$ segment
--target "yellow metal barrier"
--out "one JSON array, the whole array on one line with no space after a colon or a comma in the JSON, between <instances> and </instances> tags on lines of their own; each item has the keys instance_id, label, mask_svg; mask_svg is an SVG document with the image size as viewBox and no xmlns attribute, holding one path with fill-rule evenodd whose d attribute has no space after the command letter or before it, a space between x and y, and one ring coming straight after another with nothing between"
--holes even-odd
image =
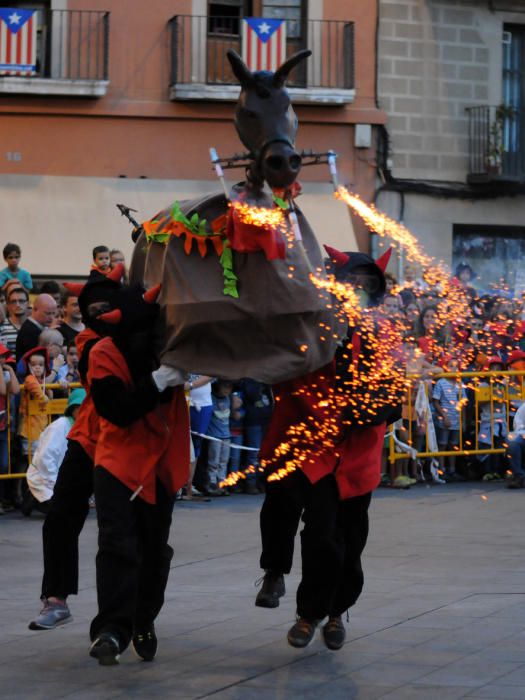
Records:
<instances>
[{"instance_id":1,"label":"yellow metal barrier","mask_svg":"<svg viewBox=\"0 0 525 700\"><path fill-rule=\"evenodd\" d=\"M401 441L416 450L417 458L425 458L497 454L504 454L506 446L494 447L494 428L490 429L490 437L488 441L480 440L480 412L488 405L489 410L487 423L492 426L503 417L506 433L511 432L512 428L510 422L513 414L520 403L525 400L525 371L487 371L483 372L446 372L430 375L407 375L407 393L403 408L404 427L408 434L408 440ZM415 408L415 399L422 381L428 404L432 405L432 385L441 378L454 379L458 384L458 396L461 397L463 388L467 391L467 400L459 400L458 405L460 415L459 428L459 444L456 449L448 450L430 449L428 422L418 428L418 415ZM407 451L398 451L392 428L388 445L388 460L392 466L398 460L408 458ZM432 421L433 412L425 420ZM472 431L475 439L468 437ZM471 402L468 394L471 390Z\"/></svg>"},{"instance_id":2,"label":"yellow metal barrier","mask_svg":"<svg viewBox=\"0 0 525 700\"><path fill-rule=\"evenodd\" d=\"M60 398L53 398L46 401L39 399L33 399L26 395L23 386L20 387L20 407L24 401L26 416L45 416L47 425L52 421L53 417L63 415L67 406L68 397ZM8 469L6 474L0 473L0 480L21 478L25 478L26 471L13 471L13 466L18 466L12 464L12 441L15 436L13 433L13 424L17 417L12 415L11 404L10 399L12 395L7 394L6 408L7 414ZM46 384L46 389L70 393L73 389L81 387L81 383L74 383L68 384L66 388L57 382L53 384ZM35 438L31 434L31 421L28 421L28 464L30 464L32 459L32 452L31 448L32 442Z\"/></svg>"}]
</instances>

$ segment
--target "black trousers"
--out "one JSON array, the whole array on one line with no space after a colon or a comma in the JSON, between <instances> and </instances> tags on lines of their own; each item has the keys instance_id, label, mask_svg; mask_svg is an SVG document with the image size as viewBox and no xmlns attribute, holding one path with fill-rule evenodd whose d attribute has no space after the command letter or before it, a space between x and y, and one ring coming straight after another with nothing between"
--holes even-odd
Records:
<instances>
[{"instance_id":1,"label":"black trousers","mask_svg":"<svg viewBox=\"0 0 525 700\"><path fill-rule=\"evenodd\" d=\"M154 621L163 605L173 551L168 542L174 499L168 495L161 483L157 481L157 505L148 504L138 497L130 502L131 491L103 467L96 467L94 472L95 494L99 531L96 570L98 605L99 611L91 623L90 634L92 641L102 632L113 633L119 638L121 652L129 645L134 629L143 629Z\"/></svg>"},{"instance_id":2,"label":"black trousers","mask_svg":"<svg viewBox=\"0 0 525 700\"><path fill-rule=\"evenodd\" d=\"M308 619L321 619L328 615L336 617L355 604L362 590L364 581L361 558L368 536L368 511L371 493L340 502L336 481L331 474L312 485L302 472L298 470L280 481L268 482L260 519L262 542L261 568L289 574L292 565L294 541L301 517L304 523L301 535L302 577L297 593L297 614Z\"/></svg>"},{"instance_id":3,"label":"black trousers","mask_svg":"<svg viewBox=\"0 0 525 700\"><path fill-rule=\"evenodd\" d=\"M58 474L50 504L50 508L43 525L43 540L44 572L42 584L42 597L56 596L62 598L78 593L78 540L89 511L89 499L93 492L93 462L78 442L69 439L66 453Z\"/></svg>"}]
</instances>

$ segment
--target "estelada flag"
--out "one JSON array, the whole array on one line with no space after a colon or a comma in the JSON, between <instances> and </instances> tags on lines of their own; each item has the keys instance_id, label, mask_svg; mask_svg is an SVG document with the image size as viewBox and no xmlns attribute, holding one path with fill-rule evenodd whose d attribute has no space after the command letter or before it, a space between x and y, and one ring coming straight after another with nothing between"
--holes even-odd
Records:
<instances>
[{"instance_id":1,"label":"estelada flag","mask_svg":"<svg viewBox=\"0 0 525 700\"><path fill-rule=\"evenodd\" d=\"M250 70L255 71L265 70L274 71L286 60L286 21L282 19L273 19L252 17L243 19L242 26L242 58Z\"/></svg>"},{"instance_id":2,"label":"estelada flag","mask_svg":"<svg viewBox=\"0 0 525 700\"><path fill-rule=\"evenodd\" d=\"M0 8L0 75L34 75L36 71L36 44L37 22L36 10L28 10L17 8Z\"/></svg>"}]
</instances>

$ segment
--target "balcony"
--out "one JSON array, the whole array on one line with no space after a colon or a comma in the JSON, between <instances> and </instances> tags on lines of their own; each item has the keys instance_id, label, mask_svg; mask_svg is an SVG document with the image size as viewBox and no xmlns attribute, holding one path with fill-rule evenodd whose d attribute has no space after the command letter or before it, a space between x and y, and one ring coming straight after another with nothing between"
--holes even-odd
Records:
<instances>
[{"instance_id":1,"label":"balcony","mask_svg":"<svg viewBox=\"0 0 525 700\"><path fill-rule=\"evenodd\" d=\"M237 101L239 86L225 54L230 47L242 55L241 36L241 17L177 15L170 20L169 25L171 40L171 67L170 100L181 100ZM304 48L312 49L312 56L293 70L287 82L288 91L294 103L317 105L343 105L353 102L355 96L354 81L354 24L350 22L326 20L313 20L301 22L286 22L286 56Z\"/></svg>"},{"instance_id":2,"label":"balcony","mask_svg":"<svg viewBox=\"0 0 525 700\"><path fill-rule=\"evenodd\" d=\"M480 184L490 182L506 182L525 183L525 113L511 107L503 105L497 106L477 106L466 109L469 120L469 172L467 176L467 181L472 184Z\"/></svg>"},{"instance_id":3,"label":"balcony","mask_svg":"<svg viewBox=\"0 0 525 700\"><path fill-rule=\"evenodd\" d=\"M20 94L89 97L97 97L105 95L109 84L108 75L109 45L109 12L99 11L59 10L41 10L36 13L37 28L36 41L36 73L32 75L0 75L0 94Z\"/></svg>"}]
</instances>

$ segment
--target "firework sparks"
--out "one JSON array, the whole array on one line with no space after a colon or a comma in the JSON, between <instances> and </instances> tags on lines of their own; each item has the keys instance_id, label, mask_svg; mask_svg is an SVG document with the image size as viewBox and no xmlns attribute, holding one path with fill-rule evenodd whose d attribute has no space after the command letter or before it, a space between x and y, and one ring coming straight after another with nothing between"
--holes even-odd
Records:
<instances>
[{"instance_id":1,"label":"firework sparks","mask_svg":"<svg viewBox=\"0 0 525 700\"><path fill-rule=\"evenodd\" d=\"M272 208L264 207L258 207L238 201L234 201L230 205L243 223L250 224L260 227L270 227L276 229L284 234L289 234L289 226L283 210L277 207Z\"/></svg>"}]
</instances>

